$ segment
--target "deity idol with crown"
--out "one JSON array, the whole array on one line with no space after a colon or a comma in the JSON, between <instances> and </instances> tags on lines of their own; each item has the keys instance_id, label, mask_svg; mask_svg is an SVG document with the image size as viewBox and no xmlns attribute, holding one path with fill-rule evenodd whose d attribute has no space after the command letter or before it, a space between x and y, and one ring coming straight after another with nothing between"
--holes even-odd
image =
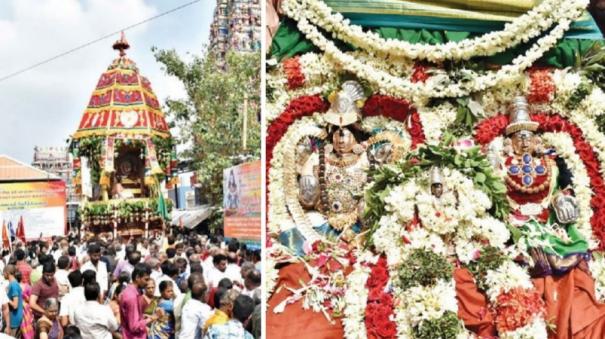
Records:
<instances>
[{"instance_id":1,"label":"deity idol with crown","mask_svg":"<svg viewBox=\"0 0 605 339\"><path fill-rule=\"evenodd\" d=\"M315 152L301 156L299 160L299 200L301 204L309 213L316 229L320 232L326 234L343 234L345 239L351 237L354 233L359 231L360 223L360 215L363 210L362 196L367 180L367 172L370 163L364 144L360 142L363 134L356 126L360 119L360 111L356 102L364 99L363 90L360 84L354 81L346 81L337 95L329 110L323 117L326 124L327 136L325 143Z\"/></svg>"},{"instance_id":2,"label":"deity idol with crown","mask_svg":"<svg viewBox=\"0 0 605 339\"><path fill-rule=\"evenodd\" d=\"M538 130L539 124L530 120L527 103L524 97L517 97L509 124L506 128L506 134L509 138L505 140L504 153L505 179L508 191L508 199L512 209L509 220L510 224L521 229L526 236L527 245L533 260L532 275L539 276L564 273L575 267L587 253L588 247L587 241L578 231L575 225L579 215L577 204L571 189L572 176L562 158L558 157L554 150L545 150L539 135L533 134Z\"/></svg>"},{"instance_id":3,"label":"deity idol with crown","mask_svg":"<svg viewBox=\"0 0 605 339\"><path fill-rule=\"evenodd\" d=\"M588 268L587 261L590 256L588 242L576 226L580 213L572 188L573 176L562 157L558 156L555 149L545 148L542 139L537 133L540 127L539 123L531 120L527 100L523 97L516 97L514 101L509 123L505 130L506 138L503 145L503 158L494 153L487 157L500 169L507 185L507 197L511 207L508 223L522 233L519 242L521 248L527 248L528 258L523 261L529 264L529 270L533 284L545 303L546 309L545 319L552 325L548 338L602 338L602 330L605 323L605 305L598 303L595 297L594 281ZM481 316L469 322L482 323Z\"/></svg>"}]
</instances>

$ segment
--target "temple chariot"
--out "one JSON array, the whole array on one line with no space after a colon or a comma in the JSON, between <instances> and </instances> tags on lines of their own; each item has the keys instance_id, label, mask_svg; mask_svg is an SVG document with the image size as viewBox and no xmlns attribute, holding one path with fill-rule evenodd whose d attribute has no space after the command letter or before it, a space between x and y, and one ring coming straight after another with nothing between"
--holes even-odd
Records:
<instances>
[{"instance_id":1,"label":"temple chariot","mask_svg":"<svg viewBox=\"0 0 605 339\"><path fill-rule=\"evenodd\" d=\"M168 126L158 100L151 87L150 81L140 73L134 61L125 55L129 45L122 32L121 38L112 45L120 54L100 77L81 118L77 131L71 136L70 151L74 160L74 185L81 196L80 213L84 232L88 234L103 234L114 238L118 236L127 237L150 236L163 231L172 204L169 199L163 199L162 184L170 177L172 170L176 165L174 147Z\"/></svg>"}]
</instances>

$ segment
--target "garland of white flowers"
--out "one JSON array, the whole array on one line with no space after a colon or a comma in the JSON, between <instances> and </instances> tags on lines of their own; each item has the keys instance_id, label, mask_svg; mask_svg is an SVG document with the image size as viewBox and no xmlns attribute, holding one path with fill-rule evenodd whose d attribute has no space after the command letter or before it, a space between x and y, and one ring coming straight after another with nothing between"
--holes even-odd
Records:
<instances>
[{"instance_id":1,"label":"garland of white flowers","mask_svg":"<svg viewBox=\"0 0 605 339\"><path fill-rule=\"evenodd\" d=\"M327 132L322 128L325 123L317 114L311 122L304 118L300 121L300 125L294 124L288 129L288 133L282 138L284 144L284 148L280 154L283 158L284 165L282 169L283 180L283 187L286 205L291 216L297 228L309 243L313 243L317 240L326 240L314 230L312 225L298 199L296 163L296 154L297 146L304 137L310 137L325 138Z\"/></svg>"},{"instance_id":2,"label":"garland of white flowers","mask_svg":"<svg viewBox=\"0 0 605 339\"><path fill-rule=\"evenodd\" d=\"M271 161L271 166L268 177L269 183L267 188L269 193L268 216L268 229L270 233L278 234L283 230L287 230L296 226L290 217L285 202L285 198L283 188L283 159L278 156L274 156ZM284 143L278 143L274 149L274 154L282 154L284 147Z\"/></svg>"},{"instance_id":3,"label":"garland of white flowers","mask_svg":"<svg viewBox=\"0 0 605 339\"><path fill-rule=\"evenodd\" d=\"M365 313L368 295L369 291L366 287L366 283L369 277L371 270L369 265L377 263L378 256L374 255L369 251L366 251L362 254L357 256L357 261L352 272L347 277L347 286L344 298L346 306L344 310L344 316L342 321L344 329L345 338L350 339L367 339L367 330L365 324Z\"/></svg>"},{"instance_id":4,"label":"garland of white flowers","mask_svg":"<svg viewBox=\"0 0 605 339\"><path fill-rule=\"evenodd\" d=\"M409 197L416 194L418 187L413 183L400 190L392 191L389 196L393 198L386 206L395 213L383 216L380 221L380 227L373 236L375 249L379 252L385 253L390 277L398 276L397 268L414 249L425 249L445 256L447 252L446 245L439 236L422 228L418 228L407 232L399 217L411 215L399 206L393 206L392 203L396 198L398 203L404 202L405 206L410 207L410 202L412 206L411 212L413 216L413 200L401 199L399 193ZM419 319L438 319L447 310L457 313L456 295L454 283L452 279L448 281L441 281L433 287L413 287L409 290L404 290L395 284L393 285L394 313L395 322L397 326L397 336L401 338L413 338L412 331L413 326L418 324ZM409 312L410 304L415 304L414 308L417 312ZM414 294L423 296L425 299L415 299ZM409 244L404 244L402 239L408 239ZM435 303L435 299L440 301Z\"/></svg>"},{"instance_id":5,"label":"garland of white flowers","mask_svg":"<svg viewBox=\"0 0 605 339\"><path fill-rule=\"evenodd\" d=\"M444 131L455 121L457 114L456 108L450 102L446 102L435 107L418 107L418 112L425 136L425 144L431 144L435 145L439 143Z\"/></svg>"},{"instance_id":6,"label":"garland of white flowers","mask_svg":"<svg viewBox=\"0 0 605 339\"><path fill-rule=\"evenodd\" d=\"M460 97L504 83L509 82L522 75L523 71L529 67L547 51L551 49L564 34L571 24L571 20L563 19L546 35L542 37L531 47L527 50L525 55L521 55L515 58L510 65L503 66L496 72L489 71L484 75L477 76L473 80L461 83L452 83L448 77L431 77L424 83L414 83L409 80L397 77L366 64L339 50L333 42L322 35L317 28L309 23L306 18L300 18L297 25L299 29L306 37L325 53L336 61L343 69L352 73L358 77L376 85L385 92L398 97L404 97L414 99L426 97ZM475 73L468 70L469 74ZM582 14L578 11L577 15Z\"/></svg>"},{"instance_id":7,"label":"garland of white flowers","mask_svg":"<svg viewBox=\"0 0 605 339\"><path fill-rule=\"evenodd\" d=\"M590 222L593 212L590 203L593 193L590 187L590 180L585 166L576 151L571 137L566 133L544 133L543 137L545 144L554 147L557 154L563 158L573 175L573 179L572 186L580 212L576 225L578 230L584 237L588 241L590 250L598 247L598 243L592 232L592 226Z\"/></svg>"},{"instance_id":8,"label":"garland of white flowers","mask_svg":"<svg viewBox=\"0 0 605 339\"><path fill-rule=\"evenodd\" d=\"M391 39L383 39L378 34L371 32L365 32L361 26L353 25L339 13L333 14L332 9L320 0L286 0L281 4L285 14L297 20L304 18L325 30L332 33L335 38L342 40L364 50L413 59L424 59L434 62L446 60L466 60L478 56L490 56L508 49L538 36L554 24L566 20L572 20L576 18L576 13L585 9L588 4L587 0L562 1L556 0L546 0L526 13L506 24L504 30L485 34L476 38L436 45L417 44Z\"/></svg>"},{"instance_id":9,"label":"garland of white flowers","mask_svg":"<svg viewBox=\"0 0 605 339\"><path fill-rule=\"evenodd\" d=\"M302 207L298 208L293 204L292 195L296 196L296 167L293 152L296 152L298 142L305 136L310 136L325 137L325 131L321 128L323 121L320 114L316 114L310 117L304 117L298 120L291 125L286 133L275 147L273 151L275 155L271 161L271 168L269 172L269 206L268 210L269 220L269 231L276 233L295 227L299 228L302 234L310 240L317 240L319 235L314 231L309 223L304 222L304 211L302 211ZM291 188L291 192L287 191ZM288 208L292 205L292 209Z\"/></svg>"}]
</instances>

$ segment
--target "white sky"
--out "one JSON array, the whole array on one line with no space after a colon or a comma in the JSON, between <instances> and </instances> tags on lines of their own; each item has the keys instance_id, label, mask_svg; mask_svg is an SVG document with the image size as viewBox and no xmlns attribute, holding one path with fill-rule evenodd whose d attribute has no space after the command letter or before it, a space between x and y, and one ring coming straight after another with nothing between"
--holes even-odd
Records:
<instances>
[{"instance_id":1,"label":"white sky","mask_svg":"<svg viewBox=\"0 0 605 339\"><path fill-rule=\"evenodd\" d=\"M65 146L65 140L75 131L92 92L101 74L118 54L110 46L120 37L117 35L4 81L0 81L0 154L6 154L27 163L32 163L34 146ZM122 28L186 3L191 0L0 0L0 78L21 69ZM184 96L184 90L178 80L165 75L150 50L153 45L161 49L176 49L181 56L201 55L203 46L207 41L215 4L215 0L203 0L195 4L127 31L126 36L131 46L127 53L137 64L141 73L150 79L154 91L162 104L167 97L176 98Z\"/></svg>"}]
</instances>

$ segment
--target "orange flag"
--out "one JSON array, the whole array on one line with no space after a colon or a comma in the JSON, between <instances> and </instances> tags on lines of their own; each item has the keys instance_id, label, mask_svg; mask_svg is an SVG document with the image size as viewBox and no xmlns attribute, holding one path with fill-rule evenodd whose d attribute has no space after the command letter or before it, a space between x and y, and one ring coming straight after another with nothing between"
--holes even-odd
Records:
<instances>
[{"instance_id":1,"label":"orange flag","mask_svg":"<svg viewBox=\"0 0 605 339\"><path fill-rule=\"evenodd\" d=\"M16 233L16 237L22 241L24 243L26 242L25 235L23 218L21 215L18 224Z\"/></svg>"},{"instance_id":2,"label":"orange flag","mask_svg":"<svg viewBox=\"0 0 605 339\"><path fill-rule=\"evenodd\" d=\"M11 248L11 243L10 234L6 224L3 219L2 230L2 248L10 250Z\"/></svg>"}]
</instances>

